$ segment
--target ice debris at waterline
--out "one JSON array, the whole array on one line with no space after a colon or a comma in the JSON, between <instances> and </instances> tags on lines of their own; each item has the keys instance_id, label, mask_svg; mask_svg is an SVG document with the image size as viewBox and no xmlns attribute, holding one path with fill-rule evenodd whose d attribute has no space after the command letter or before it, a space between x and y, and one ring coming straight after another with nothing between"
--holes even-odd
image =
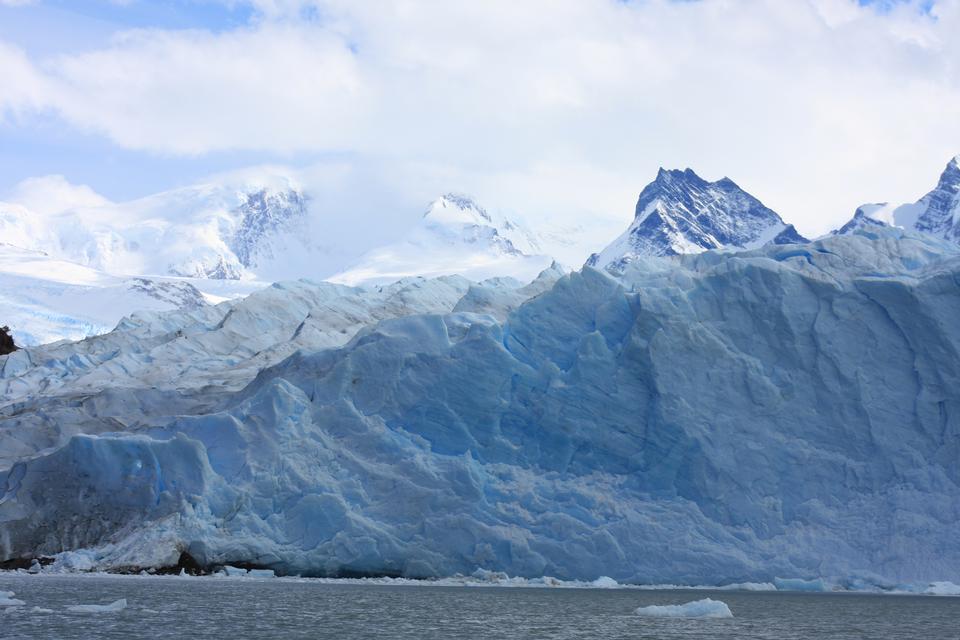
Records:
<instances>
[{"instance_id":1,"label":"ice debris at waterline","mask_svg":"<svg viewBox=\"0 0 960 640\"><path fill-rule=\"evenodd\" d=\"M754 250L635 260L618 279L591 268L553 279L533 295L496 283L479 298L459 279L407 282L403 295L378 292L375 314L360 290L300 283L273 288L219 313L171 314L82 343L0 356L0 385L11 390L0 416L0 562L55 555L54 567L124 571L177 566L184 553L208 571L226 565L274 569L279 575L432 577L468 574L481 567L516 575L591 581L604 574L619 582L701 584L768 583L781 576L890 583L960 581L960 323L960 248L943 240L867 225L854 233L800 245L773 245ZM333 339L327 321L354 332L358 317L374 321L343 342Z\"/></svg>"},{"instance_id":2,"label":"ice debris at waterline","mask_svg":"<svg viewBox=\"0 0 960 640\"><path fill-rule=\"evenodd\" d=\"M0 591L0 607L16 606L20 606L25 604L25 602L21 600L14 598L15 592L9 591Z\"/></svg>"},{"instance_id":3,"label":"ice debris at waterline","mask_svg":"<svg viewBox=\"0 0 960 640\"><path fill-rule=\"evenodd\" d=\"M110 613L122 611L127 607L127 603L126 599L120 599L106 605L90 604L72 605L65 608L69 611L83 613Z\"/></svg>"},{"instance_id":4,"label":"ice debris at waterline","mask_svg":"<svg viewBox=\"0 0 960 640\"><path fill-rule=\"evenodd\" d=\"M215 575L221 575L231 577L271 578L275 578L275 573L273 570L265 569L247 569L230 566L223 566L223 569Z\"/></svg>"},{"instance_id":5,"label":"ice debris at waterline","mask_svg":"<svg viewBox=\"0 0 960 640\"><path fill-rule=\"evenodd\" d=\"M931 584L922 592L931 595L960 596L960 585L947 581L938 581Z\"/></svg>"},{"instance_id":6,"label":"ice debris at waterline","mask_svg":"<svg viewBox=\"0 0 960 640\"><path fill-rule=\"evenodd\" d=\"M794 591L825 592L831 590L831 586L822 579L806 580L795 578L778 578L774 578L774 584L777 590L784 591Z\"/></svg>"},{"instance_id":7,"label":"ice debris at waterline","mask_svg":"<svg viewBox=\"0 0 960 640\"><path fill-rule=\"evenodd\" d=\"M708 598L677 605L654 605L637 608L636 614L646 617L681 618L732 618L733 614L726 603Z\"/></svg>"}]
</instances>

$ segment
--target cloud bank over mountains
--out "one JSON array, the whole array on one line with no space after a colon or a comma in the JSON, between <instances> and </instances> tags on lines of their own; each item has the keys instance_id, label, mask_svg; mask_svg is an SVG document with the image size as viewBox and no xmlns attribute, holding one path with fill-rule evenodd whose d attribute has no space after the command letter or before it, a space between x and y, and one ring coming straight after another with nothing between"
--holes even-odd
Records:
<instances>
[{"instance_id":1,"label":"cloud bank over mountains","mask_svg":"<svg viewBox=\"0 0 960 640\"><path fill-rule=\"evenodd\" d=\"M638 184L659 166L698 166L707 176L734 175L805 233L814 236L840 224L860 201L881 192L891 200L908 200L955 150L960 136L960 42L960 1L947 0L864 6L849 0L685 2L610 2L598 0L461 3L371 3L267 0L250 3L251 19L232 28L120 28L94 46L53 53L0 40L0 134L53 122L147 156L198 158L209 154L238 153L351 164L409 177L409 202L420 202L443 189L458 189L541 218L593 215L627 221ZM34 11L37 6L0 7L3 12ZM95 190L110 191L106 176Z\"/></svg>"}]
</instances>

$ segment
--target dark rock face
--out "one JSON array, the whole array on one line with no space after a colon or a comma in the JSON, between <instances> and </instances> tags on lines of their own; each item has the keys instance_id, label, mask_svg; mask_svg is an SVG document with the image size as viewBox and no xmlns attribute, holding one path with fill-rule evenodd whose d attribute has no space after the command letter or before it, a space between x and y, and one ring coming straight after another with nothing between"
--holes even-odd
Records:
<instances>
[{"instance_id":1,"label":"dark rock face","mask_svg":"<svg viewBox=\"0 0 960 640\"><path fill-rule=\"evenodd\" d=\"M238 212L242 214L240 225L231 242L231 248L241 264L249 268L256 266L258 255L262 252L271 250L264 241L267 237L290 227L290 225L305 218L307 211L307 199L301 192L294 190L271 192L265 189L248 194L245 202L239 207ZM215 275L208 277L219 277Z\"/></svg>"},{"instance_id":2,"label":"dark rock face","mask_svg":"<svg viewBox=\"0 0 960 640\"><path fill-rule=\"evenodd\" d=\"M659 170L657 178L642 190L636 208L634 221L625 233L602 252L591 257L586 264L617 272L638 256L668 256L726 247L752 248L766 243L787 244L809 242L791 225L786 225L779 215L728 178L709 183L689 168L685 170Z\"/></svg>"},{"instance_id":3,"label":"dark rock face","mask_svg":"<svg viewBox=\"0 0 960 640\"><path fill-rule=\"evenodd\" d=\"M0 355L5 355L17 350L18 348L15 344L9 328L8 326L0 327Z\"/></svg>"},{"instance_id":4,"label":"dark rock face","mask_svg":"<svg viewBox=\"0 0 960 640\"><path fill-rule=\"evenodd\" d=\"M916 230L933 234L956 241L960 241L960 222L954 219L960 209L960 155L950 161L941 175L937 187L921 199L921 203L926 204L926 209L917 219L915 226Z\"/></svg>"}]
</instances>

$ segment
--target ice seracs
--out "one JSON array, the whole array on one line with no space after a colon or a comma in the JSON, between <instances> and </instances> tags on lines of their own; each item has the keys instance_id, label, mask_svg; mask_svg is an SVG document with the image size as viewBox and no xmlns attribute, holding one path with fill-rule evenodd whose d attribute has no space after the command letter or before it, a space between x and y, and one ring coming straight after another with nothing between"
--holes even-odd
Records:
<instances>
[{"instance_id":1,"label":"ice seracs","mask_svg":"<svg viewBox=\"0 0 960 640\"><path fill-rule=\"evenodd\" d=\"M502 280L474 283L454 277L408 280L401 289L292 283L272 288L240 303L144 317L95 340L1 356L0 453L0 562L54 555L56 567L126 570L177 565L185 553L202 567L243 566L311 576L382 575L416 577L470 575L480 568L517 576L589 581L605 575L621 583L705 585L839 577L903 582L960 581L960 546L955 514L960 495L960 369L955 355L960 349L960 247L951 242L895 228L873 227L812 242L636 261L616 277L591 267L559 277L517 305L515 285Z\"/></svg>"},{"instance_id":2,"label":"ice seracs","mask_svg":"<svg viewBox=\"0 0 960 640\"><path fill-rule=\"evenodd\" d=\"M588 266L619 272L628 264L642 256L669 256L722 248L754 248L769 243L778 244L806 242L791 225L784 223L780 216L727 178L708 183L692 170L665 170L661 168L655 180L644 188L637 203L634 220L625 232L601 252L593 255L587 261Z\"/></svg>"},{"instance_id":3,"label":"ice seracs","mask_svg":"<svg viewBox=\"0 0 960 640\"><path fill-rule=\"evenodd\" d=\"M535 235L520 224L488 211L466 195L449 193L432 202L417 225L401 241L369 251L355 265L332 277L330 281L353 285L384 283L415 275L430 277L455 274L477 281L495 277L510 277L526 282L551 265L553 259L543 254Z\"/></svg>"}]
</instances>

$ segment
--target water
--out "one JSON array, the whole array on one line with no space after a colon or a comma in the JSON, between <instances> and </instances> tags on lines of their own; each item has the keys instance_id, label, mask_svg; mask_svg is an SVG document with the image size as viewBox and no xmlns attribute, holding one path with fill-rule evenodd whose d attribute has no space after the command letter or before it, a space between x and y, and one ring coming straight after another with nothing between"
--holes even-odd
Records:
<instances>
[{"instance_id":1,"label":"water","mask_svg":"<svg viewBox=\"0 0 960 640\"><path fill-rule=\"evenodd\" d=\"M321 583L316 581L114 576L29 576L0 573L0 590L11 590L28 605L0 611L0 639L111 638L161 640L167 638L309 638L313 639L394 638L596 639L601 638L660 639L870 639L960 639L960 598L883 595L515 588L387 586ZM735 619L703 620L650 619L635 615L636 607L654 604L678 604L706 597L725 601L733 611ZM70 613L64 607L81 603L105 604L126 597L128 608L118 613ZM51 609L53 613L32 612L34 606Z\"/></svg>"}]
</instances>

